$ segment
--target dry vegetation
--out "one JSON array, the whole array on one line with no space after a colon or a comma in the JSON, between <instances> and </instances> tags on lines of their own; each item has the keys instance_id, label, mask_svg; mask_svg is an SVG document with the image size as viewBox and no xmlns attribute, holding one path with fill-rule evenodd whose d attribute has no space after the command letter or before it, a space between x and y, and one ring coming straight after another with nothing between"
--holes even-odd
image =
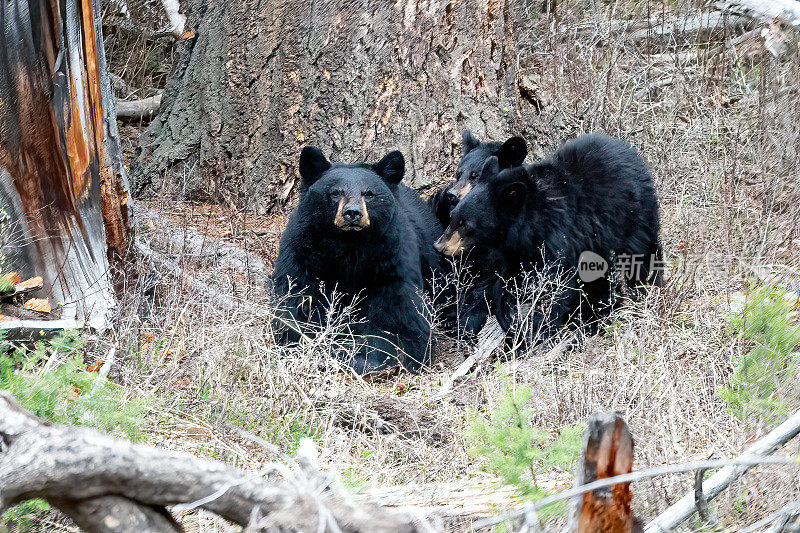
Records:
<instances>
[{"instance_id":1,"label":"dry vegetation","mask_svg":"<svg viewBox=\"0 0 800 533\"><path fill-rule=\"evenodd\" d=\"M730 331L727 317L731 302L754 282L770 282L787 291L798 291L800 225L800 56L796 51L779 61L765 52L758 36L738 46L724 46L733 36L720 29L687 36L660 35L657 28L633 40L630 32L609 30L608 21L687 19L697 11L685 2L564 2L558 6L557 18L539 13L542 1L519 6L523 51L520 68L543 119L559 125L562 139L530 139L541 153L576 133L602 131L628 138L652 165L662 205L663 240L669 263L666 283L641 301L623 306L603 333L570 343L567 348L542 347L524 356L498 354L514 381L533 390L531 425L556 436L560 428L581 423L592 412L614 410L622 412L636 440L636 469L717 456L732 457L769 427L766 418L737 419L717 392L731 380L733 355L750 347ZM110 376L134 395L153 399L145 430L150 443L189 450L252 470L294 454L302 437L311 437L319 446L322 462L348 489L400 505L436 506L452 529L461 529L458 516L494 513L521 504L469 451L465 436L472 421L492 411L504 393L495 367L485 363L441 397L439 387L474 346L469 342L441 341L433 367L417 376L401 374L370 382L321 363L333 330L298 348L277 347L272 341L266 275L271 270L284 213L270 219L257 219L219 207L153 202L150 206L170 216L140 219L136 238L155 253L131 276L115 334L97 340L92 351L100 358L110 346L120 347L119 364ZM713 503L722 524L737 529L800 497L800 477L796 469L766 466L747 475ZM653 517L691 487L691 475L672 475L635 483L635 510L643 518ZM183 518L190 530L223 531L229 527L209 515L193 513ZM542 478L552 489L570 485L570 475L552 467ZM261 257L261 264L222 245L229 241ZM450 502L471 487L479 488L466 505ZM121 73L140 85L138 66Z\"/></svg>"}]
</instances>

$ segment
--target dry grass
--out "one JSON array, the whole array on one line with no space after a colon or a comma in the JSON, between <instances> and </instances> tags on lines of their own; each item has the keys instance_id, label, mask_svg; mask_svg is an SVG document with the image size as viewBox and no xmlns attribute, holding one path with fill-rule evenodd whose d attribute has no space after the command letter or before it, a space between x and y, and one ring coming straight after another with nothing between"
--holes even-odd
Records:
<instances>
[{"instance_id":1,"label":"dry grass","mask_svg":"<svg viewBox=\"0 0 800 533\"><path fill-rule=\"evenodd\" d=\"M606 31L604 21L689 16L686 2L566 2L559 5L558 18L531 15L541 2L522 3L524 51L519 66L538 86L539 119L562 123L562 139L539 140L538 151L549 151L562 140L581 132L604 131L628 138L653 167L662 206L663 239L670 265L666 285L617 311L604 334L582 339L565 350L540 349L526 356L502 355L514 380L535 390L533 425L555 435L560 427L581 422L594 411L621 411L636 438L636 468L736 454L767 429L756 420L745 423L735 418L716 392L730 380L732 355L746 348L728 330L726 318L731 295L746 288L748 280L770 280L788 290L798 291L800 223L800 56L781 60L735 47L698 59L705 47L687 47L649 37L633 43L625 33ZM310 436L320 445L321 462L354 492L413 484L450 484L483 486L497 478L483 471L484 462L468 455L464 436L472 418L490 411L500 399L500 383L492 365L482 365L444 397L436 395L442 382L473 347L468 341L443 342L431 370L415 376L400 374L374 383L318 363L336 328L295 349L274 345L263 273L235 267L219 249L219 237L260 254L270 271L283 217L248 222L245 216L169 203L160 206L174 224L208 244L199 248L175 246L180 234L165 242L160 224L139 227L139 236L174 263L142 264L131 285L115 334L102 341L125 348L116 379L137 393L155 398L148 434L152 443L188 449L251 469L295 453L300 438ZM765 468L750 473L713 503L722 523L736 529L800 497L798 470ZM690 475L671 475L635 484L635 509L643 518L652 517L691 487ZM205 514L185 516L190 530L223 531L228 526ZM208 280L218 293L199 292L177 274L175 263L187 274ZM233 310L220 305L219 293L256 306ZM482 512L500 512L503 505L487 495ZM270 443L265 447L240 433L242 429Z\"/></svg>"}]
</instances>

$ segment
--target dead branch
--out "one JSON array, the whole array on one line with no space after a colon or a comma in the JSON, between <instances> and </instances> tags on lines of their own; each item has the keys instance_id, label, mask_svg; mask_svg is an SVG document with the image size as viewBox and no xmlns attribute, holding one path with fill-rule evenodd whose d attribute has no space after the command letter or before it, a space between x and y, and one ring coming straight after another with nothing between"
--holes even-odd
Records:
<instances>
[{"instance_id":1,"label":"dead branch","mask_svg":"<svg viewBox=\"0 0 800 533\"><path fill-rule=\"evenodd\" d=\"M157 114L161 104L162 98L161 93L151 97L132 101L116 100L115 107L118 120L134 122L145 121L149 121Z\"/></svg>"},{"instance_id":2,"label":"dead branch","mask_svg":"<svg viewBox=\"0 0 800 533\"><path fill-rule=\"evenodd\" d=\"M795 28L800 29L800 1L796 0L718 0L713 3L714 8L725 13L729 13L750 18L768 23L773 19L777 17L783 19Z\"/></svg>"},{"instance_id":3,"label":"dead branch","mask_svg":"<svg viewBox=\"0 0 800 533\"><path fill-rule=\"evenodd\" d=\"M685 16L673 17L655 17L645 20L622 21L620 20L598 21L570 26L563 31L568 34L595 34L599 36L622 34L625 40L635 43L648 39L668 40L675 42L695 39L699 36L713 32L740 33L747 30L752 24L752 17L747 16L714 12L701 13L697 12Z\"/></svg>"},{"instance_id":4,"label":"dead branch","mask_svg":"<svg viewBox=\"0 0 800 533\"><path fill-rule=\"evenodd\" d=\"M172 259L161 253L154 250L141 239L137 238L133 243L136 250L142 257L156 264L167 272L185 281L194 291L205 296L214 301L216 306L229 311L240 310L246 311L258 316L271 317L273 313L268 307L242 299L238 299L223 293L209 283L186 273L176 260Z\"/></svg>"},{"instance_id":5,"label":"dead branch","mask_svg":"<svg viewBox=\"0 0 800 533\"><path fill-rule=\"evenodd\" d=\"M706 523L713 527L717 527L717 521L711 514L711 512L708 507L708 502L703 492L703 487L702 489L704 475L708 468L702 468L695 471L694 492L695 504L701 519ZM714 458L713 456L709 458Z\"/></svg>"},{"instance_id":6,"label":"dead branch","mask_svg":"<svg viewBox=\"0 0 800 533\"><path fill-rule=\"evenodd\" d=\"M455 381L464 376L475 366L490 356L502 343L505 338L505 333L502 329L494 316L492 314L478 335L478 341L475 351L464 361L463 361L442 385L439 392L441 398L450 392Z\"/></svg>"},{"instance_id":7,"label":"dead branch","mask_svg":"<svg viewBox=\"0 0 800 533\"><path fill-rule=\"evenodd\" d=\"M748 448L740 457L761 457L769 455L800 433L800 410L761 439ZM691 516L695 511L694 490L684 496L663 513L646 525L645 532L651 533L670 530L676 527ZM704 482L702 488L707 502L717 496L728 487L733 480L743 474L753 466L752 464L734 464L725 467Z\"/></svg>"},{"instance_id":8,"label":"dead branch","mask_svg":"<svg viewBox=\"0 0 800 533\"><path fill-rule=\"evenodd\" d=\"M735 459L725 460L710 460L663 466L646 469L595 481L545 497L535 503L532 509L537 510L556 502L578 496L590 491L623 483L635 482L664 475L692 472L700 468L711 469L716 469L732 467L742 467L749 468L760 465L800 466L797 456L780 457L749 456L743 455ZM488 519L476 521L472 525L472 529L477 530L492 527L504 522L524 516L528 510L520 509ZM689 496L693 498L694 491Z\"/></svg>"},{"instance_id":9,"label":"dead branch","mask_svg":"<svg viewBox=\"0 0 800 533\"><path fill-rule=\"evenodd\" d=\"M170 533L181 530L164 506L186 504L205 509L253 531L303 531L316 529L320 523L325 524L323 531L416 531L417 527L410 518L367 504L356 507L324 489L324 476L297 468L293 475L284 475L285 480L267 479L258 473L245 472L188 454L118 440L88 428L53 425L39 419L20 407L8 393L0 391L0 511L29 498L43 498L71 517L85 530L103 532L145 530ZM278 471L289 469L276 467Z\"/></svg>"},{"instance_id":10,"label":"dead branch","mask_svg":"<svg viewBox=\"0 0 800 533\"><path fill-rule=\"evenodd\" d=\"M707 35L712 32L741 33L752 28L752 20L749 16L710 12L708 13L699 13L686 17L675 17L666 19L662 21L654 21L647 25L636 29L626 36L627 41L640 42L647 39L656 39L665 40L675 43L686 40L694 42L698 36Z\"/></svg>"},{"instance_id":11,"label":"dead branch","mask_svg":"<svg viewBox=\"0 0 800 533\"><path fill-rule=\"evenodd\" d=\"M27 342L50 338L64 331L83 329L87 325L84 321L69 319L46 320L40 319L19 319L17 320L0 321L0 330L4 335L5 340L19 342Z\"/></svg>"},{"instance_id":12,"label":"dead branch","mask_svg":"<svg viewBox=\"0 0 800 533\"><path fill-rule=\"evenodd\" d=\"M788 522L797 517L797 514L800 509L800 500L796 500L788 503L775 512L771 513L762 519L742 530L740 533L752 533L756 531L762 531L768 524L775 523L767 531L767 533L785 533L792 530L784 529Z\"/></svg>"}]
</instances>

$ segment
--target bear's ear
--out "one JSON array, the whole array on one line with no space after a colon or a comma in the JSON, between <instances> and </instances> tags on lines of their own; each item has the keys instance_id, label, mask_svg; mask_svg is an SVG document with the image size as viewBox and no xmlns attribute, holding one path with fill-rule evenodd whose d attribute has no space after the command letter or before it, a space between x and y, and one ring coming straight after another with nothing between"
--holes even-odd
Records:
<instances>
[{"instance_id":1,"label":"bear's ear","mask_svg":"<svg viewBox=\"0 0 800 533\"><path fill-rule=\"evenodd\" d=\"M480 145L480 141L475 137L469 129L465 129L462 134L462 156L466 154L476 148Z\"/></svg>"},{"instance_id":2,"label":"bear's ear","mask_svg":"<svg viewBox=\"0 0 800 533\"><path fill-rule=\"evenodd\" d=\"M479 180L484 183L492 180L499 174L500 170L499 162L497 156L489 156L484 163L480 176Z\"/></svg>"},{"instance_id":3,"label":"bear's ear","mask_svg":"<svg viewBox=\"0 0 800 533\"><path fill-rule=\"evenodd\" d=\"M314 184L319 179L323 173L329 169L331 165L321 151L317 148L309 145L304 147L300 154L299 169L303 187L307 188Z\"/></svg>"},{"instance_id":4,"label":"bear's ear","mask_svg":"<svg viewBox=\"0 0 800 533\"><path fill-rule=\"evenodd\" d=\"M521 209L525 202L527 194L527 187L525 183L521 182L514 182L504 186L501 192L500 197L501 207L511 212L516 212Z\"/></svg>"},{"instance_id":5,"label":"bear's ear","mask_svg":"<svg viewBox=\"0 0 800 533\"><path fill-rule=\"evenodd\" d=\"M386 182L392 184L397 184L403 179L405 167L404 157L400 151L392 151L385 156L379 162L372 165L373 170Z\"/></svg>"},{"instance_id":6,"label":"bear's ear","mask_svg":"<svg viewBox=\"0 0 800 533\"><path fill-rule=\"evenodd\" d=\"M521 137L512 137L502 144L495 154L499 161L502 168L521 166L527 154L527 148L525 140Z\"/></svg>"}]
</instances>

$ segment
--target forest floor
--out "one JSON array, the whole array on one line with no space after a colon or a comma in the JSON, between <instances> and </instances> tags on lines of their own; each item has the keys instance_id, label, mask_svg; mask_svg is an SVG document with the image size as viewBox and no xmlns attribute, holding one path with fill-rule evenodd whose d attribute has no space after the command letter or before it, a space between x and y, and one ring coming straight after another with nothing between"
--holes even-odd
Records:
<instances>
[{"instance_id":1,"label":"forest floor","mask_svg":"<svg viewBox=\"0 0 800 533\"><path fill-rule=\"evenodd\" d=\"M497 417L504 402L518 391L530 391L525 411L540 454L535 463L538 489L547 494L572 485L577 447L563 438L595 412L617 411L627 420L635 440L635 469L718 457L733 458L800 404L796 344L781 348L768 339L793 338L800 270L800 52L777 60L763 50L763 39L732 44L724 32L634 36L630 32L609 30L601 21L646 19L643 3L627 2L563 8L558 23L530 12L533 1L520 8L519 18L528 17L518 40L523 52L519 75L541 107L539 120L558 124L558 142L582 132L603 131L629 139L652 166L662 207L663 239L668 266L665 284L615 311L604 331L557 346L541 346L523 355L500 350L443 393L442 386L475 347L474 339L441 340L431 367L418 375L398 373L373 381L317 365L330 336L293 348L278 347L272 340L267 278L273 267L279 238L291 208L271 216L254 216L229 206L163 199L138 200L137 241L152 253L127 280L129 284L114 334L98 340L87 359L100 358L111 345L121 347L118 367L110 376L132 395L151 401L144 430L148 443L182 449L256 471L271 462L291 460L302 438L310 438L318 445L321 465L354 495L423 514L434 510L449 530L462 531L470 520L521 506L519 487L507 485L474 435L481 423ZM754 467L711 505L723 527L737 530L800 498L800 475L795 467ZM692 474L674 474L634 483L634 512L647 521L694 487ZM209 514L195 511L177 517L192 531L229 531L231 526ZM787 326L747 337L738 320L743 317ZM660 16L686 22L693 8L678 1ZM760 287L773 294L765 308L748 306L745 299ZM564 524L563 507L539 517L549 531ZM132 154L138 128L123 126L127 154ZM539 153L551 149L552 139L528 139ZM685 525L688 530L714 530L697 519ZM564 443L565 458L548 455L555 443ZM800 454L796 441L777 453ZM763 371L755 375L742 368L748 362ZM57 518L42 527L68 527ZM773 374L772 384L764 388L763 373Z\"/></svg>"}]
</instances>

